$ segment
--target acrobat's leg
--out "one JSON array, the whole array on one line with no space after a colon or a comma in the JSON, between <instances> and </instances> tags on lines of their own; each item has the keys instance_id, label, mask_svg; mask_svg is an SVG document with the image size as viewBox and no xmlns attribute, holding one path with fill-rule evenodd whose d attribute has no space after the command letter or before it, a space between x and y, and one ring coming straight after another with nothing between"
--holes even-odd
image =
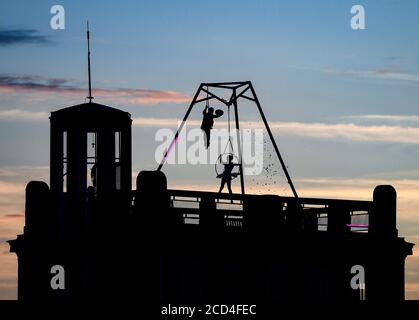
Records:
<instances>
[{"instance_id":1,"label":"acrobat's leg","mask_svg":"<svg viewBox=\"0 0 419 320\"><path fill-rule=\"evenodd\" d=\"M209 129L205 131L206 135L206 148L208 149L210 145L210 129Z\"/></svg>"},{"instance_id":2,"label":"acrobat's leg","mask_svg":"<svg viewBox=\"0 0 419 320\"><path fill-rule=\"evenodd\" d=\"M225 179L223 178L222 177L221 183L220 190L219 188L219 193L221 193L224 187L225 183Z\"/></svg>"},{"instance_id":3,"label":"acrobat's leg","mask_svg":"<svg viewBox=\"0 0 419 320\"><path fill-rule=\"evenodd\" d=\"M201 128L204 134L204 142L205 148L208 148L208 130L206 129Z\"/></svg>"},{"instance_id":4,"label":"acrobat's leg","mask_svg":"<svg viewBox=\"0 0 419 320\"><path fill-rule=\"evenodd\" d=\"M230 195L232 195L231 183L231 179L228 179L227 181L227 185L229 192ZM233 199L231 199L231 203L233 203Z\"/></svg>"}]
</instances>

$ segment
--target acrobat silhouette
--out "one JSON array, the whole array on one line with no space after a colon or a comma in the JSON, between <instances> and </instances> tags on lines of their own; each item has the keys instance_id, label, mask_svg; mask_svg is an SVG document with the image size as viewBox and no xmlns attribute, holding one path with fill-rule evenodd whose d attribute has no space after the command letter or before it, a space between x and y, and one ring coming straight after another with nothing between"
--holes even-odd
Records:
<instances>
[{"instance_id":1,"label":"acrobat silhouette","mask_svg":"<svg viewBox=\"0 0 419 320\"><path fill-rule=\"evenodd\" d=\"M217 178L221 178L221 185L219 191L220 194L224 188L225 184L227 184L227 187L230 195L232 194L231 183L232 178L237 176L239 174L237 173L232 173L232 169L233 170L235 166L239 166L239 164L233 163L233 155L229 155L228 158L228 162L224 164L224 172L217 176Z\"/></svg>"},{"instance_id":2,"label":"acrobat silhouette","mask_svg":"<svg viewBox=\"0 0 419 320\"><path fill-rule=\"evenodd\" d=\"M97 166L98 165L94 164L91 169L90 173L91 177L92 186L95 188L97 187Z\"/></svg>"},{"instance_id":3,"label":"acrobat silhouette","mask_svg":"<svg viewBox=\"0 0 419 320\"><path fill-rule=\"evenodd\" d=\"M223 111L219 109L215 111L215 115L214 112L214 108L210 107L207 104L205 108L203 111L203 118L201 126L201 128L204 132L206 137L206 146L205 144L206 149L208 149L210 145L210 134L214 124L214 119L217 118L221 117L223 115Z\"/></svg>"}]
</instances>

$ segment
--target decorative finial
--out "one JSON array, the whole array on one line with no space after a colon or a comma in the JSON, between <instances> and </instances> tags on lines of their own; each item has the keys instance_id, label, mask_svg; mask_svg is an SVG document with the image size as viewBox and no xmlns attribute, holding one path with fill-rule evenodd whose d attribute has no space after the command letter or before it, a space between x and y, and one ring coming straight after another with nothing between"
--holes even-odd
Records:
<instances>
[{"instance_id":1,"label":"decorative finial","mask_svg":"<svg viewBox=\"0 0 419 320\"><path fill-rule=\"evenodd\" d=\"M90 56L90 40L89 23L87 19L87 36L88 54L88 78L89 94L87 98L89 99L89 103L91 103L93 99L91 87L91 75Z\"/></svg>"}]
</instances>

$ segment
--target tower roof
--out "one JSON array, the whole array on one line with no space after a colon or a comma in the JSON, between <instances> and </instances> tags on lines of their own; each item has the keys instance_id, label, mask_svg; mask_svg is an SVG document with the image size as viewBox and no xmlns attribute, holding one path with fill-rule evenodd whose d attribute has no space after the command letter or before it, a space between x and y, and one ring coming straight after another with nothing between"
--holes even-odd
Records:
<instances>
[{"instance_id":1,"label":"tower roof","mask_svg":"<svg viewBox=\"0 0 419 320\"><path fill-rule=\"evenodd\" d=\"M50 119L52 123L68 127L80 126L91 127L107 127L111 126L118 127L126 125L127 123L131 124L131 115L127 112L101 104L89 102L65 108L52 112Z\"/></svg>"},{"instance_id":2,"label":"tower roof","mask_svg":"<svg viewBox=\"0 0 419 320\"><path fill-rule=\"evenodd\" d=\"M91 102L93 103L85 103L61 109L51 113L58 114L62 114L67 113L65 114L76 113L84 114L89 113L121 113L126 114L127 112L111 107L101 104L95 103Z\"/></svg>"}]
</instances>

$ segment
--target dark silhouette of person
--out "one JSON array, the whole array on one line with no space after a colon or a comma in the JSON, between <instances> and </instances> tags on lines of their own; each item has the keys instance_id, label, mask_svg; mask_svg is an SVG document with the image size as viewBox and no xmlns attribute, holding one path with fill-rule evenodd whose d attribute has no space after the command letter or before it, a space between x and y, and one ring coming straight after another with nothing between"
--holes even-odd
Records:
<instances>
[{"instance_id":1,"label":"dark silhouette of person","mask_svg":"<svg viewBox=\"0 0 419 320\"><path fill-rule=\"evenodd\" d=\"M232 162L233 160L233 155L229 155L228 158L228 162L224 164L224 169L223 173L216 177L221 178L221 185L219 191L220 194L224 188L225 184L227 184L227 187L230 195L232 194L231 183L231 181L233 176L237 176L237 174L231 172L234 168L234 167L239 165Z\"/></svg>"},{"instance_id":2,"label":"dark silhouette of person","mask_svg":"<svg viewBox=\"0 0 419 320\"><path fill-rule=\"evenodd\" d=\"M90 171L91 179L92 184L95 189L97 186L97 166L98 165L94 164L91 169Z\"/></svg>"},{"instance_id":3,"label":"dark silhouette of person","mask_svg":"<svg viewBox=\"0 0 419 320\"><path fill-rule=\"evenodd\" d=\"M214 114L214 108L206 106L204 110L203 111L203 118L201 126L201 128L204 132L206 136L206 147L208 150L210 143L210 133L213 127L214 121L214 119L219 117L223 114Z\"/></svg>"}]
</instances>

